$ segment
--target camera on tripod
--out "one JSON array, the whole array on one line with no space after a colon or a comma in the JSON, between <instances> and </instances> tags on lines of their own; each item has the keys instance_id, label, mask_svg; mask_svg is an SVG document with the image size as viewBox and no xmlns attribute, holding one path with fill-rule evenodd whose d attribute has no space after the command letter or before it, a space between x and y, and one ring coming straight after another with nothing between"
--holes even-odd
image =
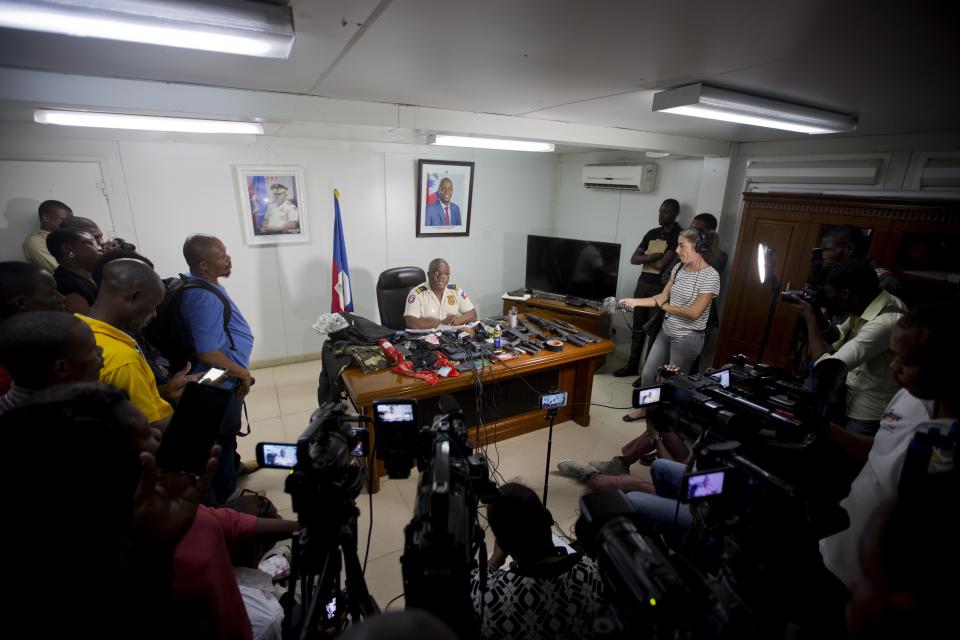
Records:
<instances>
[{"instance_id":1,"label":"camera on tripod","mask_svg":"<svg viewBox=\"0 0 960 640\"><path fill-rule=\"evenodd\" d=\"M312 414L309 425L294 444L258 443L257 450L258 463L266 467L291 468L284 485L302 528L294 537L289 588L284 601L284 637L312 638L319 628L337 630L345 624L344 611L349 611L354 623L380 611L367 590L357 552L357 520L360 513L354 502L363 487L366 475L363 467L355 463L355 452L363 451L367 430L356 428L355 423L370 419L347 414L342 404L324 403ZM346 591L340 589L341 569L346 574ZM302 606L296 603L298 581Z\"/></svg>"},{"instance_id":2,"label":"camera on tripod","mask_svg":"<svg viewBox=\"0 0 960 640\"><path fill-rule=\"evenodd\" d=\"M479 501L488 502L497 495L497 488L490 479L486 457L473 451L462 410L452 396L443 396L429 427L419 427L417 420L417 401L409 399L383 399L374 402L375 430L378 458L383 459L389 476L394 479L408 477L415 459L420 475L413 517L404 530L405 544L401 559L405 599L408 607L425 609L439 617L463 638L476 635L476 622L470 595L470 575L485 541L477 513ZM479 555L484 562L487 554L484 549Z\"/></svg>"}]
</instances>

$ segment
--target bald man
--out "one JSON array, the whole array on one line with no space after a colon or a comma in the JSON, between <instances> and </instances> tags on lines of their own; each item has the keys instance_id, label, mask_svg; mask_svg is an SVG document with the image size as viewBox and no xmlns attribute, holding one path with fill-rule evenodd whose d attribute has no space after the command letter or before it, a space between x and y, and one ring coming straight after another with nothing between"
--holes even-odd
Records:
<instances>
[{"instance_id":1,"label":"bald man","mask_svg":"<svg viewBox=\"0 0 960 640\"><path fill-rule=\"evenodd\" d=\"M235 303L220 283L220 279L230 277L232 270L232 261L222 241L212 235L194 234L187 238L183 247L183 255L190 269L189 279L203 281L204 287L184 290L180 305L180 311L197 358L195 372L214 367L226 369L228 377L224 385L234 388L235 396L229 406L217 440L222 448L221 458L212 485L217 502L224 503L236 489L236 438L240 428L243 399L254 382L248 368L254 340L250 327ZM230 313L225 327L223 323L228 304Z\"/></svg>"},{"instance_id":2,"label":"bald man","mask_svg":"<svg viewBox=\"0 0 960 640\"><path fill-rule=\"evenodd\" d=\"M451 325L463 325L477 320L477 311L467 295L458 285L449 283L450 271L448 263L443 258L435 258L428 266L428 281L409 291L404 312L405 325L410 329L433 329L442 324Z\"/></svg>"},{"instance_id":3,"label":"bald man","mask_svg":"<svg viewBox=\"0 0 960 640\"><path fill-rule=\"evenodd\" d=\"M104 362L100 372L100 381L126 391L134 405L155 425L165 427L173 411L171 405L160 396L155 376L130 333L139 332L153 318L165 292L162 280L148 265L136 259L118 259L104 266L101 285L96 299L87 316L77 315L90 326L98 345L102 348Z\"/></svg>"}]
</instances>

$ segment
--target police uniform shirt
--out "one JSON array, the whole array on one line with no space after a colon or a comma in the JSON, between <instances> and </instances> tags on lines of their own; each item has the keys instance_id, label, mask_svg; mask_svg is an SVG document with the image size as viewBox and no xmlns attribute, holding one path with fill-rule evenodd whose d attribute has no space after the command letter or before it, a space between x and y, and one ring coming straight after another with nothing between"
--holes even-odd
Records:
<instances>
[{"instance_id":1,"label":"police uniform shirt","mask_svg":"<svg viewBox=\"0 0 960 640\"><path fill-rule=\"evenodd\" d=\"M289 201L285 201L278 205L274 203L269 203L263 224L266 229L277 229L282 228L287 222L299 222L299 213L297 207Z\"/></svg>"},{"instance_id":2,"label":"police uniform shirt","mask_svg":"<svg viewBox=\"0 0 960 640\"><path fill-rule=\"evenodd\" d=\"M461 315L470 311L475 308L465 292L457 284L448 284L440 301L426 282L411 290L407 297L404 315L419 318L427 318L442 320L449 315Z\"/></svg>"}]
</instances>

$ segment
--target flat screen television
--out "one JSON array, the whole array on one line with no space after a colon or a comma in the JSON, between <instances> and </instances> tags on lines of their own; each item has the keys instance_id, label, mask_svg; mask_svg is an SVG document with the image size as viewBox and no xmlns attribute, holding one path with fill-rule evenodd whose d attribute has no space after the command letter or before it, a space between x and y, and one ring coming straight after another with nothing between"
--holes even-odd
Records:
<instances>
[{"instance_id":1,"label":"flat screen television","mask_svg":"<svg viewBox=\"0 0 960 640\"><path fill-rule=\"evenodd\" d=\"M617 243L596 242L534 235L528 235L525 286L538 291L593 300L599 300L616 295L621 245Z\"/></svg>"}]
</instances>

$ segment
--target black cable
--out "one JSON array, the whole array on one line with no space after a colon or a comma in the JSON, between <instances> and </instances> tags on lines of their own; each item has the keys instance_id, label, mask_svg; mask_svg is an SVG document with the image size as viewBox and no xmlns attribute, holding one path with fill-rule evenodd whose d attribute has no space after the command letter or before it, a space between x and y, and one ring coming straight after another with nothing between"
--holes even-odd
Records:
<instances>
[{"instance_id":1,"label":"black cable","mask_svg":"<svg viewBox=\"0 0 960 640\"><path fill-rule=\"evenodd\" d=\"M401 594L388 601L384 608L384 612L385 614L388 610L390 605L397 600L401 598L405 595L405 593L401 593Z\"/></svg>"},{"instance_id":2,"label":"black cable","mask_svg":"<svg viewBox=\"0 0 960 640\"><path fill-rule=\"evenodd\" d=\"M367 540L362 573L365 575L369 554L372 535L373 521L373 505L372 492L369 485L371 478L368 478L368 485L367 487L369 503L369 520ZM376 446L376 439L374 436L374 442L373 447L370 453L370 462L368 466L371 468L371 475L376 473L376 460L375 456Z\"/></svg>"}]
</instances>

